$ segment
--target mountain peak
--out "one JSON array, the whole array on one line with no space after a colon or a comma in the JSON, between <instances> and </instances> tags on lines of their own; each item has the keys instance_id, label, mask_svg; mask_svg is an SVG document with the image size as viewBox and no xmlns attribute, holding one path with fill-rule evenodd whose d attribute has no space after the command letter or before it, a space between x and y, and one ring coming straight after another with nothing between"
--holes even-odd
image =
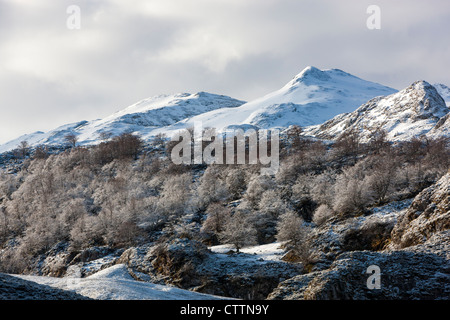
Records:
<instances>
[{"instance_id":1,"label":"mountain peak","mask_svg":"<svg viewBox=\"0 0 450 320\"><path fill-rule=\"evenodd\" d=\"M330 77L326 72L319 69L313 66L308 66L299 73L299 74L294 77L293 82L300 82L298 81L313 79L318 80L325 81L330 79Z\"/></svg>"},{"instance_id":2,"label":"mountain peak","mask_svg":"<svg viewBox=\"0 0 450 320\"><path fill-rule=\"evenodd\" d=\"M317 127L313 127L309 129L308 133L322 138L333 139L344 132L350 130L358 130L363 141L369 141L371 132L381 128L387 132L387 138L392 141L406 140L426 134L432 131L442 119L448 117L449 109L435 87L425 81L421 80L413 83L404 89L388 96L375 98L362 105L353 112L339 115Z\"/></svg>"},{"instance_id":3,"label":"mountain peak","mask_svg":"<svg viewBox=\"0 0 450 320\"><path fill-rule=\"evenodd\" d=\"M410 86L403 90L398 93L399 96L410 97L408 98L420 102L419 105L424 105L424 110L434 110L433 113L435 113L438 111L447 113L448 109L447 111L445 100L441 96L435 87L426 81L422 80L413 82Z\"/></svg>"},{"instance_id":4,"label":"mountain peak","mask_svg":"<svg viewBox=\"0 0 450 320\"><path fill-rule=\"evenodd\" d=\"M138 133L143 139L148 139L159 133L170 134L183 128L192 127L196 121L202 121L204 127L210 127L220 131L230 126L251 126L264 129L273 128L286 128L292 125L308 126L322 123L339 114L351 112L374 97L391 95L397 90L372 82L364 80L338 69L321 70L313 66L308 66L286 85L279 89L264 96L247 103L225 96L200 91L194 94L184 93L154 96L140 101L107 117L79 125L70 125L52 130L46 133L23 138L33 145L42 144L52 145L60 142L52 138L56 135L61 137L67 130L78 135L80 145L96 144L99 140L99 133L109 132L115 135L128 131ZM20 141L15 140L0 147L0 152L17 146Z\"/></svg>"},{"instance_id":5,"label":"mountain peak","mask_svg":"<svg viewBox=\"0 0 450 320\"><path fill-rule=\"evenodd\" d=\"M419 80L414 82L409 86L415 90L422 91L434 91L436 90L431 84L424 80Z\"/></svg>"}]
</instances>

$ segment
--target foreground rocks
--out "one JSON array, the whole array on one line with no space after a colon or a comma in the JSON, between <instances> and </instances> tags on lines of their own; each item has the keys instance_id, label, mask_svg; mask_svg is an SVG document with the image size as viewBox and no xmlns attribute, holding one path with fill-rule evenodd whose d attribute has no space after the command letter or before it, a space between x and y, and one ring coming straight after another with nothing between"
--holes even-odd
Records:
<instances>
[{"instance_id":1,"label":"foreground rocks","mask_svg":"<svg viewBox=\"0 0 450 320\"><path fill-rule=\"evenodd\" d=\"M389 248L393 249L400 248L404 248L413 245L419 244L424 242L435 233L450 229L450 173L443 177L435 184L425 189L416 196L412 204L396 225L392 233L392 239Z\"/></svg>"},{"instance_id":2,"label":"foreground rocks","mask_svg":"<svg viewBox=\"0 0 450 320\"><path fill-rule=\"evenodd\" d=\"M384 250L375 251L371 250L361 250L358 243L357 238L364 238L365 234L358 231L353 233L359 237L351 237L351 243L358 245L346 248L348 252L343 252L342 240L347 237L334 237L340 241L335 241L333 246L334 250L331 259L336 258L330 265L325 264L309 273L295 276L281 283L273 292L268 295L268 299L304 299L319 300L342 299L360 300L387 299L402 299L413 300L417 299L450 300L450 174L443 177L434 185L424 190L416 196L410 207L401 214L392 228L389 239L383 236ZM373 288L371 265L379 269L379 287ZM383 233L390 228L381 227ZM348 230L341 234L348 235ZM329 253L326 258L331 258Z\"/></svg>"},{"instance_id":3,"label":"foreground rocks","mask_svg":"<svg viewBox=\"0 0 450 320\"><path fill-rule=\"evenodd\" d=\"M255 259L251 254L240 253L218 254L212 252L202 243L187 239L176 239L167 244L146 248L135 248L125 251L118 262L126 264L137 276L149 276L152 282L171 284L181 288L203 293L243 299L263 299L282 281L301 273L303 269L301 264L292 264L279 261L267 261Z\"/></svg>"},{"instance_id":4,"label":"foreground rocks","mask_svg":"<svg viewBox=\"0 0 450 320\"><path fill-rule=\"evenodd\" d=\"M432 236L426 243L400 250L379 252L363 251L348 252L340 255L328 269L294 277L283 282L269 295L267 299L288 299L326 300L343 299L351 300L428 299L450 299L450 265L449 261L450 243L450 233L449 231ZM378 266L381 272L380 279L380 289L370 289L366 283L373 272L367 273L369 266Z\"/></svg>"}]
</instances>

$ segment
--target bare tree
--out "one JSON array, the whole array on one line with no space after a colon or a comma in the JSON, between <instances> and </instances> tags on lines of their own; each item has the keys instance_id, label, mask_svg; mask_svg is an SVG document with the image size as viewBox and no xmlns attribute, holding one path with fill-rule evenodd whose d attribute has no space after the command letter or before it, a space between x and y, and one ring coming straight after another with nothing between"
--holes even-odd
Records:
<instances>
[{"instance_id":1,"label":"bare tree","mask_svg":"<svg viewBox=\"0 0 450 320\"><path fill-rule=\"evenodd\" d=\"M245 246L255 244L256 242L256 230L253 225L246 216L245 211L238 211L229 218L226 224L224 229L220 235L220 239L225 243L234 245L235 249L239 252L239 250Z\"/></svg>"},{"instance_id":2,"label":"bare tree","mask_svg":"<svg viewBox=\"0 0 450 320\"><path fill-rule=\"evenodd\" d=\"M301 136L303 130L300 126L294 125L287 131L287 136L289 141L291 142L292 149L295 153L296 151L300 151L305 144L304 141Z\"/></svg>"},{"instance_id":3,"label":"bare tree","mask_svg":"<svg viewBox=\"0 0 450 320\"><path fill-rule=\"evenodd\" d=\"M303 225L304 221L298 214L291 210L282 215L277 226L277 241L288 241L295 247L299 245L303 241L305 236L304 231Z\"/></svg>"},{"instance_id":4,"label":"bare tree","mask_svg":"<svg viewBox=\"0 0 450 320\"><path fill-rule=\"evenodd\" d=\"M30 150L30 146L28 142L24 140L25 141L21 141L18 147L18 153L21 158L24 158L28 155Z\"/></svg>"},{"instance_id":5,"label":"bare tree","mask_svg":"<svg viewBox=\"0 0 450 320\"><path fill-rule=\"evenodd\" d=\"M152 141L152 145L155 147L160 148L164 148L165 145L168 138L167 138L166 134L162 133L158 133L153 139Z\"/></svg>"},{"instance_id":6,"label":"bare tree","mask_svg":"<svg viewBox=\"0 0 450 320\"><path fill-rule=\"evenodd\" d=\"M66 142L67 143L73 148L75 148L78 141L78 139L76 135L72 133L66 134L64 138Z\"/></svg>"},{"instance_id":7,"label":"bare tree","mask_svg":"<svg viewBox=\"0 0 450 320\"><path fill-rule=\"evenodd\" d=\"M369 205L373 202L373 194L368 182L365 178L365 168L358 163L357 165L344 169L342 173L337 178L336 183L334 186L335 190L335 194L333 208L335 212L343 217L364 213Z\"/></svg>"},{"instance_id":8,"label":"bare tree","mask_svg":"<svg viewBox=\"0 0 450 320\"><path fill-rule=\"evenodd\" d=\"M315 224L319 226L323 224L332 217L333 217L335 213L334 212L327 204L321 204L315 211L313 216L313 220L312 220Z\"/></svg>"},{"instance_id":9,"label":"bare tree","mask_svg":"<svg viewBox=\"0 0 450 320\"><path fill-rule=\"evenodd\" d=\"M231 210L223 205L219 203L211 203L206 210L207 216L206 220L203 222L201 230L204 234L211 238L212 241L217 241L221 233L224 231L226 223L231 215Z\"/></svg>"},{"instance_id":10,"label":"bare tree","mask_svg":"<svg viewBox=\"0 0 450 320\"><path fill-rule=\"evenodd\" d=\"M356 129L351 129L346 131L345 131L340 135L336 141L333 146L333 150L336 156L341 157L339 156L349 157L353 158L356 163L356 158L359 153L361 147L359 134Z\"/></svg>"},{"instance_id":11,"label":"bare tree","mask_svg":"<svg viewBox=\"0 0 450 320\"><path fill-rule=\"evenodd\" d=\"M34 152L34 158L37 159L46 159L48 156L48 148L46 146L40 145L41 146L37 146Z\"/></svg>"},{"instance_id":12,"label":"bare tree","mask_svg":"<svg viewBox=\"0 0 450 320\"><path fill-rule=\"evenodd\" d=\"M279 222L277 226L277 241L288 241L287 245L299 259L304 265L310 263L310 252L311 246L308 237L309 228L304 225L304 221L298 214L293 211L289 211L282 215Z\"/></svg>"}]
</instances>

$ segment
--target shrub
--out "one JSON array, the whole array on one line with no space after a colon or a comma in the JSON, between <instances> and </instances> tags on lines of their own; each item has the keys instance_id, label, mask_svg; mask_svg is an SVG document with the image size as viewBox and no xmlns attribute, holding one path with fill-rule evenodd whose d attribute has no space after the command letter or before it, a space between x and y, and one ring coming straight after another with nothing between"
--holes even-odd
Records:
<instances>
[{"instance_id":1,"label":"shrub","mask_svg":"<svg viewBox=\"0 0 450 320\"><path fill-rule=\"evenodd\" d=\"M323 224L335 215L335 212L326 204L322 204L315 210L312 221L317 225L319 226Z\"/></svg>"}]
</instances>

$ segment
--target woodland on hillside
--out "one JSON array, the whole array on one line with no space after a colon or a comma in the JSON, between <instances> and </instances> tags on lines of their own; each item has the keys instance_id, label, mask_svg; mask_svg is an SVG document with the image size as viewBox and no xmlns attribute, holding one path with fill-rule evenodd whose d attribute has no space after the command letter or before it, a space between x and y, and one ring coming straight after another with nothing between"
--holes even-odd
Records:
<instances>
[{"instance_id":1,"label":"woodland on hillside","mask_svg":"<svg viewBox=\"0 0 450 320\"><path fill-rule=\"evenodd\" d=\"M302 262L310 263L311 244L304 240L309 231L331 219L343 219L371 213L371 208L394 201L411 198L446 174L450 164L450 146L447 138L431 139L419 138L399 143L389 143L383 131L374 132L369 143L361 143L356 132L348 132L332 143L304 137L299 127L292 127L281 139L280 169L274 176L260 175L260 165L174 165L169 156L174 143L159 137L148 143L129 133L106 140L97 146L79 147L75 143L64 151L50 154L42 146L33 150L24 144L12 161L20 164L20 170L13 174L0 170L0 273L30 273L40 257L59 244L64 243L74 252L95 246L107 246L113 248L125 248L145 243L164 243L175 238L195 239L208 245L229 243L238 250L247 245L285 241Z\"/></svg>"}]
</instances>

